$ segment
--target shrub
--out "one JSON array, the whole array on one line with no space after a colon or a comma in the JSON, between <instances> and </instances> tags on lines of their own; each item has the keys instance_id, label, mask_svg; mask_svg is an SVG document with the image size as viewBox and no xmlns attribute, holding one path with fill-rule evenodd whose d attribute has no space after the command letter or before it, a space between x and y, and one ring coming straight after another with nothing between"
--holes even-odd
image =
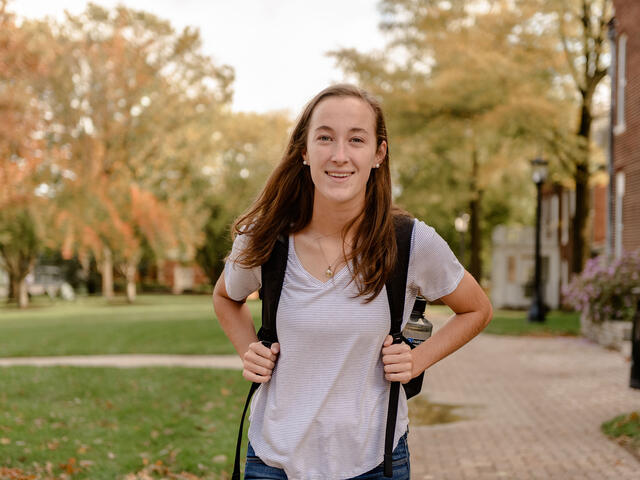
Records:
<instances>
[{"instance_id":1,"label":"shrub","mask_svg":"<svg viewBox=\"0 0 640 480\"><path fill-rule=\"evenodd\" d=\"M594 322L599 323L605 320L612 320L631 321L634 315L638 296L633 294L632 290L640 286L640 248L634 252L627 252L617 260L601 256L588 260L582 273L574 278L571 283L563 289L563 294L565 303L586 315Z\"/></svg>"}]
</instances>

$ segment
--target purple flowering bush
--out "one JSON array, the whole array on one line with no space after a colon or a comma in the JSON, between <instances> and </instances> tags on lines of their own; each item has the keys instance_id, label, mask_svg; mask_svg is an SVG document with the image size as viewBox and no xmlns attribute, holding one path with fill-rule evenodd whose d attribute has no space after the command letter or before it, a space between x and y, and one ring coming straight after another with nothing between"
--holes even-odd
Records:
<instances>
[{"instance_id":1,"label":"purple flowering bush","mask_svg":"<svg viewBox=\"0 0 640 480\"><path fill-rule=\"evenodd\" d=\"M627 252L617 260L601 256L588 260L582 273L574 277L572 281L563 290L564 302L568 305L588 316L594 322L598 323L609 320L631 321L634 315L638 297L631 292L635 288L640 287L640 249L633 252Z\"/></svg>"}]
</instances>

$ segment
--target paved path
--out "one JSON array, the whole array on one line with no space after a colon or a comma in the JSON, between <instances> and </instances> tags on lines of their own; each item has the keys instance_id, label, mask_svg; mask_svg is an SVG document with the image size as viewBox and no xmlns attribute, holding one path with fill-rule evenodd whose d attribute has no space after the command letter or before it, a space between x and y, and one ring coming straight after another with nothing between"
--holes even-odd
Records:
<instances>
[{"instance_id":1,"label":"paved path","mask_svg":"<svg viewBox=\"0 0 640 480\"><path fill-rule=\"evenodd\" d=\"M608 351L580 338L561 338L508 337L483 334L429 370L426 377L423 392L431 402L466 405L453 411L468 417L466 421L432 426L410 426L409 440L413 480L551 479L564 480L613 480L640 479L640 463L628 452L604 436L600 431L601 423L619 414L640 409L640 390L628 389L629 363L620 353Z\"/></svg>"},{"instance_id":2,"label":"paved path","mask_svg":"<svg viewBox=\"0 0 640 480\"><path fill-rule=\"evenodd\" d=\"M103 367L120 367L124 368L166 366L175 366L203 368L242 369L242 363L238 355L165 355L143 354L130 354L128 355L111 355L77 356L33 357L0 358L0 366L24 365L41 366L56 366L61 365Z\"/></svg>"},{"instance_id":3,"label":"paved path","mask_svg":"<svg viewBox=\"0 0 640 480\"><path fill-rule=\"evenodd\" d=\"M466 420L444 425L410 427L409 441L411 450L412 476L413 480L489 480L497 479L520 480L623 480L640 479L640 463L630 454L603 435L599 429L602 422L622 413L640 409L640 391L628 389L629 362L619 353L605 350L583 339L559 338L505 337L484 334L427 371L423 393L431 402L465 406L454 411L465 416ZM240 368L240 360L235 356L102 355L87 357L53 357L0 359L0 366L17 365L78 365L127 367L173 365L197 367Z\"/></svg>"}]
</instances>

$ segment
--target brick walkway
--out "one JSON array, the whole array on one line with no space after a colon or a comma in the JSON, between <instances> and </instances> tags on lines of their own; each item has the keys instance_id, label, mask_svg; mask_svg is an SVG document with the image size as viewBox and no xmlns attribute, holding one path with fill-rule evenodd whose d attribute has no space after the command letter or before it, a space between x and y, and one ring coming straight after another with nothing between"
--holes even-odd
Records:
<instances>
[{"instance_id":1,"label":"brick walkway","mask_svg":"<svg viewBox=\"0 0 640 480\"><path fill-rule=\"evenodd\" d=\"M467 416L467 420L449 424L410 427L409 439L413 480L549 479L612 480L640 479L640 462L621 447L606 438L599 430L602 422L622 413L640 409L640 391L628 388L629 364L620 353L608 351L580 338L560 338L506 337L483 334L429 370L422 390L430 402L465 405L453 412Z\"/></svg>"}]
</instances>

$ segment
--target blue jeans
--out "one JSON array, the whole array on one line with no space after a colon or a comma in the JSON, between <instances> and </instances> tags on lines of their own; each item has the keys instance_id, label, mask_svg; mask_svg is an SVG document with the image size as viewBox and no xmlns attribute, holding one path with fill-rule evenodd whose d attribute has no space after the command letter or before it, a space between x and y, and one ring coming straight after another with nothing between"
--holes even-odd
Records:
<instances>
[{"instance_id":1,"label":"blue jeans","mask_svg":"<svg viewBox=\"0 0 640 480\"><path fill-rule=\"evenodd\" d=\"M244 480L288 480L284 470L266 465L255 453L249 442L245 467ZM393 479L398 480L410 480L410 457L407 442L407 432L400 439L396 447L393 452ZM365 480L384 479L383 462L380 465L369 471L353 478L353 480Z\"/></svg>"}]
</instances>

